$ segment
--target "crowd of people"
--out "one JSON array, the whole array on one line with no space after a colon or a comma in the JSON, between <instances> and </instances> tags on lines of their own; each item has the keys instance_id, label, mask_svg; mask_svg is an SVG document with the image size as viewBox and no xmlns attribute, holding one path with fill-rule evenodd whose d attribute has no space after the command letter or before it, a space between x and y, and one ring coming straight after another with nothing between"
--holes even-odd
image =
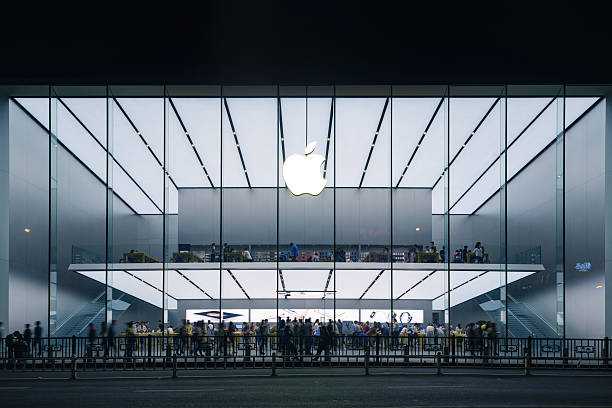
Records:
<instances>
[{"instance_id":1,"label":"crowd of people","mask_svg":"<svg viewBox=\"0 0 612 408\"><path fill-rule=\"evenodd\" d=\"M125 355L131 356L134 351L144 347L144 343L137 340L140 335L156 335L157 346L174 349L178 355L202 355L206 353L233 354L240 350L247 350L263 355L272 351L274 344L279 353L292 356L313 355L317 358L322 354L334 353L339 350L365 349L375 345L383 349L421 346L426 349L430 346L444 343L444 339L454 335L456 339L456 346L468 350L473 354L489 349L496 350L498 335L495 322L481 321L470 323L464 328L459 324L453 328L432 322L428 323L368 322L333 320L323 321L307 318L301 319L287 317L272 325L266 318L260 322L243 323L202 321L192 322L185 320L177 327L169 323L163 324L160 320L153 328L148 321L126 322L125 332L118 332L116 320L109 325L104 321L99 330L90 322L87 337L89 352L96 348L104 352L104 356L115 355L120 348L118 338L125 342ZM37 321L33 331L27 323L23 332L16 331L5 336L5 329L0 321L0 335L4 340L10 356L18 357L43 355L43 333L41 324Z\"/></svg>"},{"instance_id":2,"label":"crowd of people","mask_svg":"<svg viewBox=\"0 0 612 408\"><path fill-rule=\"evenodd\" d=\"M421 246L416 244L403 249L403 261L407 263L432 262L447 263L447 253L445 245L438 249L433 240L427 245ZM222 249L218 251L215 243L213 243L208 254L208 259L212 262L217 262L222 258L224 262L253 262L254 260L249 248L245 247L241 250L236 250L225 242ZM485 249L481 242L476 242L473 249L466 245L454 251L450 260L453 263L485 263L487 259ZM301 261L312 262L319 262L322 256L317 250L301 251L296 243L290 242L287 251L280 251L279 260L293 262ZM337 262L358 262L362 261L361 257L349 256L343 248L338 248L334 251L324 253L325 259L332 258ZM370 254L365 259L370 261L386 259L386 263L390 261L389 247L383 247L382 252L373 250L363 254ZM397 253L395 256L395 262L397 262Z\"/></svg>"}]
</instances>

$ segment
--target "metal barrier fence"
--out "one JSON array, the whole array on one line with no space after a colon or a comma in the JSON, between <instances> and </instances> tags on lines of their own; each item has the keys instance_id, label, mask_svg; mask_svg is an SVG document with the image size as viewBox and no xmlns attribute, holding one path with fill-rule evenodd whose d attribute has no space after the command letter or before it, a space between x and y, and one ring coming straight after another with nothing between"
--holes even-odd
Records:
<instances>
[{"instance_id":1,"label":"metal barrier fence","mask_svg":"<svg viewBox=\"0 0 612 408\"><path fill-rule=\"evenodd\" d=\"M437 367L438 373L442 367L511 367L524 369L526 373L535 368L588 368L595 369L612 368L609 359L610 339L569 339L464 337L460 336L441 337L367 336L363 335L322 337L312 336L195 335L191 336L149 334L145 335L90 339L82 337L46 338L28 343L21 340L8 345L5 339L0 339L0 370L70 371L74 374L78 371L105 370L172 370L176 374L176 369L270 368L307 367L365 367L367 374L369 367L399 367L422 366Z\"/></svg>"}]
</instances>

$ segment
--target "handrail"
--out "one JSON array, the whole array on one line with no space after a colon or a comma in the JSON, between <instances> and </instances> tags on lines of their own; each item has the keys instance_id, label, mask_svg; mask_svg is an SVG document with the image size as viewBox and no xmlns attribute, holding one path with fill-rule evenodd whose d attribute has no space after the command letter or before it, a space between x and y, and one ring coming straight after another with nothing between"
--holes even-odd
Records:
<instances>
[{"instance_id":1,"label":"handrail","mask_svg":"<svg viewBox=\"0 0 612 408\"><path fill-rule=\"evenodd\" d=\"M557 333L557 329L550 324L546 319L537 312L534 307L525 302L520 302L513 297L508 293L507 295L510 300L517 304L522 305L532 313L539 319L544 323L555 333Z\"/></svg>"},{"instance_id":2,"label":"handrail","mask_svg":"<svg viewBox=\"0 0 612 408\"><path fill-rule=\"evenodd\" d=\"M93 301L89 301L85 303L82 307L76 310L69 315L60 323L56 326L55 330L56 332L62 327L71 319L79 313L88 305L91 303L94 303L98 301L105 293L105 291L102 291Z\"/></svg>"}]
</instances>

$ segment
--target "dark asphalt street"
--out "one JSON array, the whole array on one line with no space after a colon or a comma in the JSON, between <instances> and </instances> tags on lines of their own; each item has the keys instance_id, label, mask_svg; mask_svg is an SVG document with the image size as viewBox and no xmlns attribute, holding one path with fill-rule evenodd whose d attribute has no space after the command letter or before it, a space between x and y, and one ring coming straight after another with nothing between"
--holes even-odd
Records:
<instances>
[{"instance_id":1,"label":"dark asphalt street","mask_svg":"<svg viewBox=\"0 0 612 408\"><path fill-rule=\"evenodd\" d=\"M608 373L553 373L526 377L501 373L485 375L458 373L435 376L429 372L404 374L381 371L367 377L356 371L299 370L280 372L277 378L266 376L261 372L235 371L185 373L194 376L175 379L164 377L143 378L144 373L133 376L129 373L92 373L89 377L71 381L64 378L35 379L31 378L10 379L6 376L0 377L0 407L7 407L211 407L319 407L398 407L402 406L505 407L569 407L612 406L612 376Z\"/></svg>"}]
</instances>

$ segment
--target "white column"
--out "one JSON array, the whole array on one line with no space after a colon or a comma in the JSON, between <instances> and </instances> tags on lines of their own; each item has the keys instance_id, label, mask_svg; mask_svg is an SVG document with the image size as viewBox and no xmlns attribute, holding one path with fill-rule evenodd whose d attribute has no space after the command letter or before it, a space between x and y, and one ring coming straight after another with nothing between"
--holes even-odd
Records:
<instances>
[{"instance_id":1,"label":"white column","mask_svg":"<svg viewBox=\"0 0 612 408\"><path fill-rule=\"evenodd\" d=\"M9 211L9 101L7 96L0 89L0 320L7 331L9 326L8 318L9 316Z\"/></svg>"},{"instance_id":2,"label":"white column","mask_svg":"<svg viewBox=\"0 0 612 408\"><path fill-rule=\"evenodd\" d=\"M604 243L605 247L605 283L604 287L605 293L605 306L604 310L605 316L605 336L612 338L612 95L608 95L606 99L605 148L605 211L604 215L605 229Z\"/></svg>"}]
</instances>

